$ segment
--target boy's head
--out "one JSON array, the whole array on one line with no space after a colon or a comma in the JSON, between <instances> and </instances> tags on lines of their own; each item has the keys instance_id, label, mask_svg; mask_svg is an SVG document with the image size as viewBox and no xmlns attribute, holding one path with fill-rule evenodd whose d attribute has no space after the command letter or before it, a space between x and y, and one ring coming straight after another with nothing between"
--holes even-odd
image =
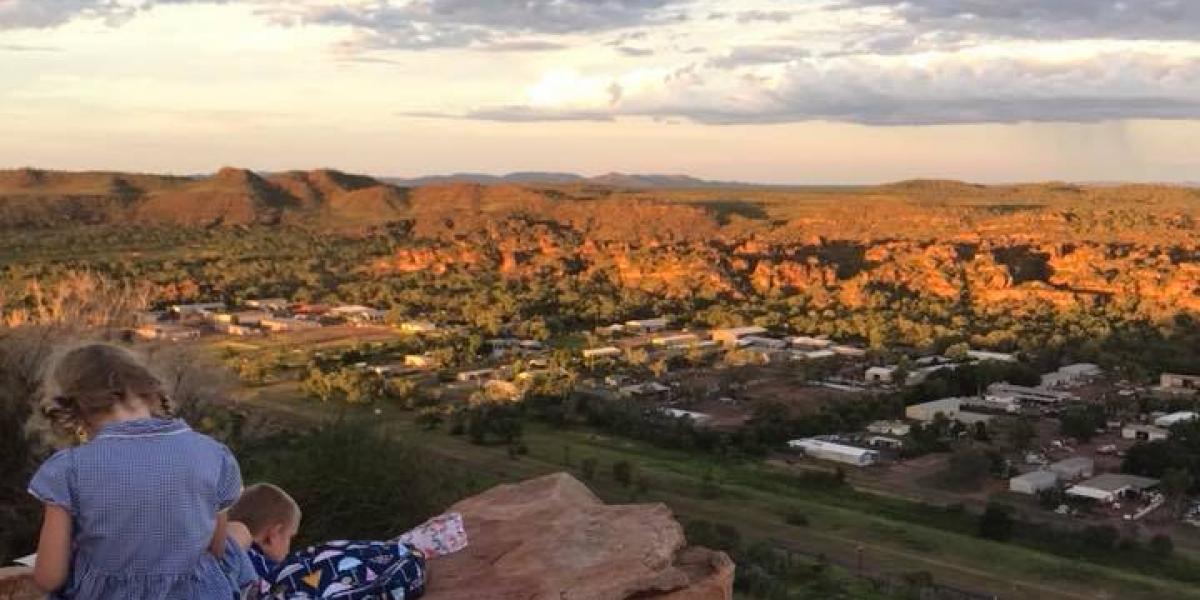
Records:
<instances>
[{"instance_id":1,"label":"boy's head","mask_svg":"<svg viewBox=\"0 0 1200 600\"><path fill-rule=\"evenodd\" d=\"M301 511L297 503L282 489L272 484L258 483L246 488L239 499L229 510L229 520L243 523L265 555L272 560L278 562L282 561L290 551L292 539L297 533L301 519Z\"/></svg>"}]
</instances>

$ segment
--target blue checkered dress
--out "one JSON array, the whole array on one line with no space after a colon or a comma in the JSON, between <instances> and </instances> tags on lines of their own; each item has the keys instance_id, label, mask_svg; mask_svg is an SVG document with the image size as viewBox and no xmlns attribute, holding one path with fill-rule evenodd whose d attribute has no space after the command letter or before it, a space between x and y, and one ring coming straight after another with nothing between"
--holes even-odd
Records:
<instances>
[{"instance_id":1,"label":"blue checkered dress","mask_svg":"<svg viewBox=\"0 0 1200 600\"><path fill-rule=\"evenodd\" d=\"M209 551L217 513L229 507L240 495L242 484L238 464L228 449L208 436L194 432L182 420L146 419L109 424L88 443L58 452L43 464L30 483L29 492L43 502L65 508L73 517L74 553L71 577L56 597L80 600L120 599L125 600L228 600L235 595L235 586Z\"/></svg>"}]
</instances>

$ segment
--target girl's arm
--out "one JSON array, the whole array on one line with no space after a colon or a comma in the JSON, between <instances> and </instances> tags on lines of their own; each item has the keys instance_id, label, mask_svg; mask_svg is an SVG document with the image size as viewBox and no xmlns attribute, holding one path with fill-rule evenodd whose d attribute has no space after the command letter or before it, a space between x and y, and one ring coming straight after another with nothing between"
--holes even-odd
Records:
<instances>
[{"instance_id":1,"label":"girl's arm","mask_svg":"<svg viewBox=\"0 0 1200 600\"><path fill-rule=\"evenodd\" d=\"M216 524L213 536L210 542L209 550L213 555L219 559L223 557L228 526L228 516L226 511L217 512Z\"/></svg>"},{"instance_id":2,"label":"girl's arm","mask_svg":"<svg viewBox=\"0 0 1200 600\"><path fill-rule=\"evenodd\" d=\"M44 592L53 593L65 585L70 569L72 546L72 518L66 510L56 505L46 504L43 525L41 532L33 577L35 585Z\"/></svg>"}]
</instances>

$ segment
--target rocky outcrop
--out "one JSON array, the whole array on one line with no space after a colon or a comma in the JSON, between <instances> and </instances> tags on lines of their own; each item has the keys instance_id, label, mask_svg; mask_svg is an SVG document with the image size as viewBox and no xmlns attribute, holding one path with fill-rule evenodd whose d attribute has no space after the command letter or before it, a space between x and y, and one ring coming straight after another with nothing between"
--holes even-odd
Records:
<instances>
[{"instance_id":1,"label":"rocky outcrop","mask_svg":"<svg viewBox=\"0 0 1200 600\"><path fill-rule=\"evenodd\" d=\"M731 598L734 566L726 554L687 546L682 528L663 504L605 505L580 482L562 473L520 483L500 486L459 503L449 509L463 514L470 542L467 550L431 561L428 600L622 600L633 599L688 600L725 600Z\"/></svg>"}]
</instances>

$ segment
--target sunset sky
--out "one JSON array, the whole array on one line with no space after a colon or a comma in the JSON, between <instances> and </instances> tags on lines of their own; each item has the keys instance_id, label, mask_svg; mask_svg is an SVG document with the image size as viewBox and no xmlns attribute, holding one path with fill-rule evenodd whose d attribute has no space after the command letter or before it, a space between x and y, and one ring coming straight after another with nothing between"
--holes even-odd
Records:
<instances>
[{"instance_id":1,"label":"sunset sky","mask_svg":"<svg viewBox=\"0 0 1200 600\"><path fill-rule=\"evenodd\" d=\"M263 170L322 167L398 177L453 172L539 171L685 173L700 177L779 183L875 182L914 177L947 177L978 181L1077 180L1200 181L1200 1L1182 0L361 0L0 0L0 166L203 173L228 164Z\"/></svg>"}]
</instances>

